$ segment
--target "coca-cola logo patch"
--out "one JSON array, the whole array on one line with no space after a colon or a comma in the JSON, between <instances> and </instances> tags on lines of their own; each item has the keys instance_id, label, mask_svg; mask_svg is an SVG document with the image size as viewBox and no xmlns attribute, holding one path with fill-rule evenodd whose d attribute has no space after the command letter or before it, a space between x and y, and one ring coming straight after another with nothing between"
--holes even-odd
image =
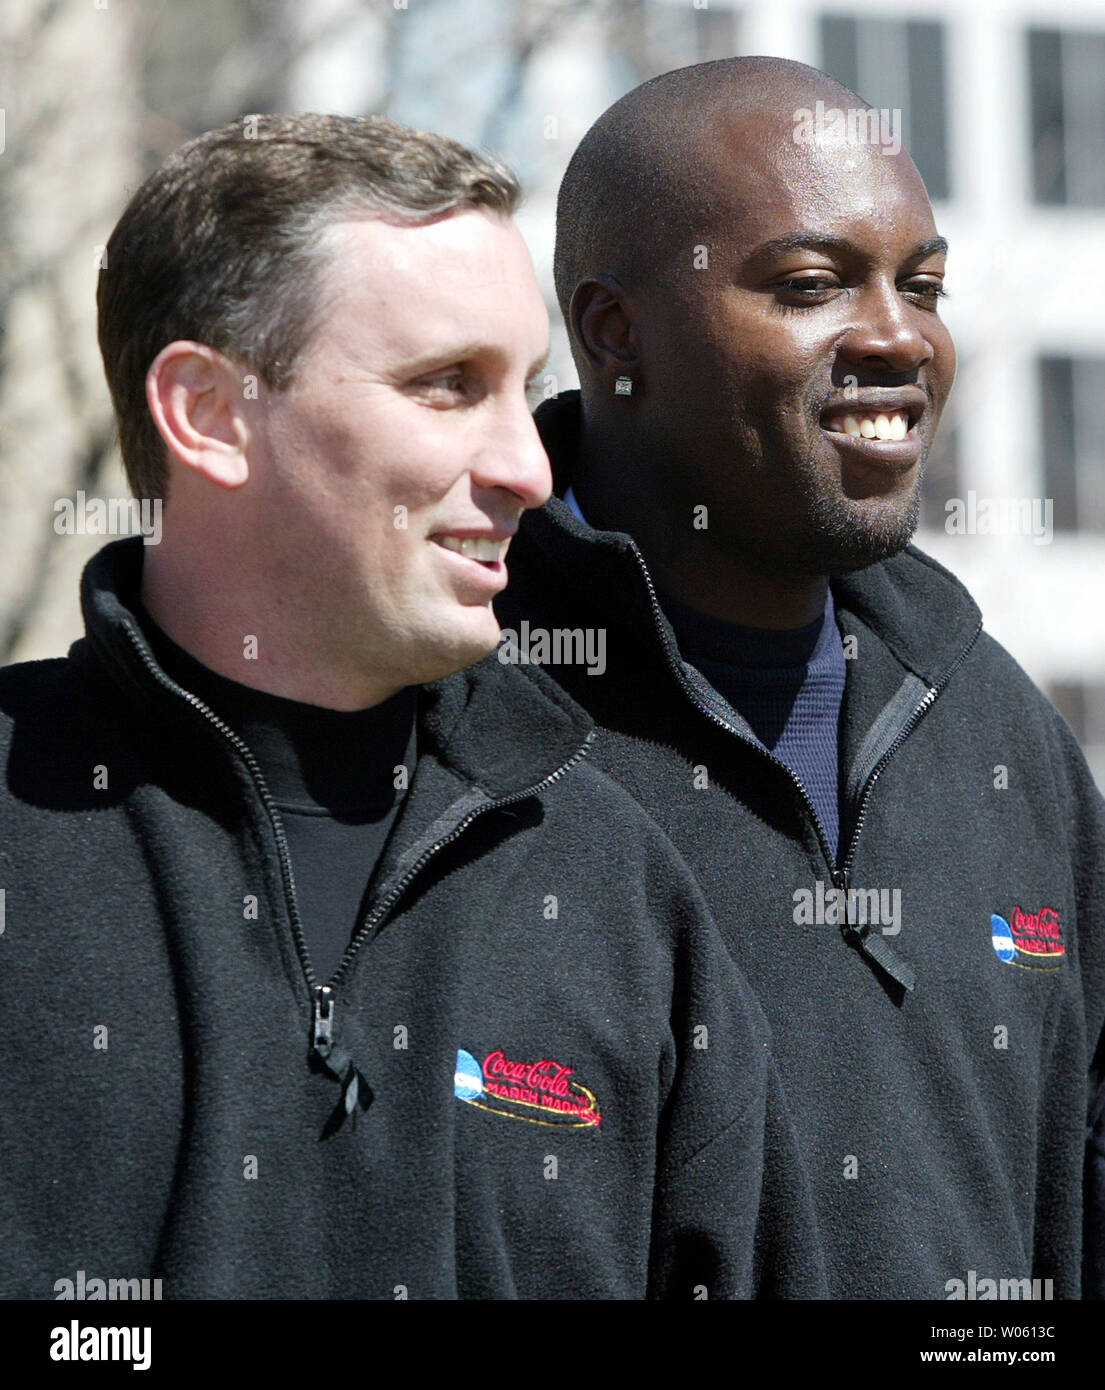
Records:
<instances>
[{"instance_id":1,"label":"coca-cola logo patch","mask_svg":"<svg viewBox=\"0 0 1105 1390\"><path fill-rule=\"evenodd\" d=\"M575 1077L574 1069L552 1058L544 1058L534 1061L510 1059L500 1050L489 1052L481 1064L471 1052L461 1049L457 1053L453 1092L458 1100L502 1116L550 1126L594 1129L600 1125L601 1117L595 1095Z\"/></svg>"},{"instance_id":2,"label":"coca-cola logo patch","mask_svg":"<svg viewBox=\"0 0 1105 1390\"><path fill-rule=\"evenodd\" d=\"M1028 912L1015 905L1008 920L998 914L992 914L992 946L998 958L1008 964L1039 971L1054 971L1059 969L1065 952L1058 912L1050 907L1043 907L1035 912Z\"/></svg>"}]
</instances>

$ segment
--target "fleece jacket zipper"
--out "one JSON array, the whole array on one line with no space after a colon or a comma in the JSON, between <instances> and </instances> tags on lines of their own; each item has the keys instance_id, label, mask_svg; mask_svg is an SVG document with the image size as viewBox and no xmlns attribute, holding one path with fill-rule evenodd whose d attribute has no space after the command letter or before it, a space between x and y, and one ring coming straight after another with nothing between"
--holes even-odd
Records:
<instances>
[{"instance_id":1,"label":"fleece jacket zipper","mask_svg":"<svg viewBox=\"0 0 1105 1390\"><path fill-rule=\"evenodd\" d=\"M362 944L371 937L406 889L432 858L453 841L479 816L487 812L505 807L539 793L555 783L578 763L589 751L594 735L592 729L582 745L563 763L546 777L520 791L498 798L489 798L467 812L449 832L432 843L368 913L351 940L329 984L317 984L312 973L315 1023L313 1047L325 1061L332 1046L334 991L347 974Z\"/></svg>"},{"instance_id":2,"label":"fleece jacket zipper","mask_svg":"<svg viewBox=\"0 0 1105 1390\"><path fill-rule=\"evenodd\" d=\"M516 793L486 800L466 813L454 828L431 844L379 902L369 910L347 947L329 984L320 983L310 959L298 909L291 858L282 821L258 763L248 745L199 698L171 681L148 654L138 633L126 622L125 629L145 670L163 687L198 711L227 741L245 764L272 825L276 842L287 909L296 948L313 1003L311 1049L330 1073L343 1083L343 1100L340 1109L349 1114L368 1105L367 1084L343 1049L335 1042L334 992L346 976L358 952L428 862L467 829L478 816L525 799L548 788L574 767L588 752L594 736L593 729L579 748L548 776Z\"/></svg>"},{"instance_id":3,"label":"fleece jacket zipper","mask_svg":"<svg viewBox=\"0 0 1105 1390\"><path fill-rule=\"evenodd\" d=\"M685 675L681 658L671 647L662 619L662 612L646 562L636 543L630 540L629 546L646 586L656 630L660 638L669 667L691 702L713 722L732 734L783 771L797 790L809 814L824 855L834 887L844 892L845 920L841 925L842 936L908 992L915 988L916 976L912 966L892 950L881 935L872 933L872 924L859 924L853 920L853 903L849 895L852 865L874 785L894 754L902 745L973 649L982 630L981 620L968 644L936 684L928 689L866 778L859 795L858 810L847 850L841 863L837 864L815 806L799 776L761 744L750 738L709 707Z\"/></svg>"}]
</instances>

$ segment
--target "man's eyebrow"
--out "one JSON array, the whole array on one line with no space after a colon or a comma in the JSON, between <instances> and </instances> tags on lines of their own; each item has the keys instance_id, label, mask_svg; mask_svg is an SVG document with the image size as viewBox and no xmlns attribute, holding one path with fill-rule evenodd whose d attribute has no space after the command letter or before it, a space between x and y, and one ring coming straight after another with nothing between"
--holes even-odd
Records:
<instances>
[{"instance_id":1,"label":"man's eyebrow","mask_svg":"<svg viewBox=\"0 0 1105 1390\"><path fill-rule=\"evenodd\" d=\"M942 237L938 236L919 243L905 259L912 260L922 259L935 254L947 254L949 248L947 240Z\"/></svg>"},{"instance_id":2,"label":"man's eyebrow","mask_svg":"<svg viewBox=\"0 0 1105 1390\"><path fill-rule=\"evenodd\" d=\"M410 360L402 368L404 374L411 377L420 376L432 371L444 368L452 364L493 356L504 359L507 355L504 349L493 343L472 341L449 348L428 352ZM551 348L547 349L533 364L527 374L527 380L538 373L548 364Z\"/></svg>"},{"instance_id":3,"label":"man's eyebrow","mask_svg":"<svg viewBox=\"0 0 1105 1390\"><path fill-rule=\"evenodd\" d=\"M485 355L492 346L484 342L474 341L431 350L412 358L405 362L402 369L404 373L413 376L422 375L428 372Z\"/></svg>"},{"instance_id":4,"label":"man's eyebrow","mask_svg":"<svg viewBox=\"0 0 1105 1390\"><path fill-rule=\"evenodd\" d=\"M770 240L755 248L745 260L749 262L772 259L796 250L808 250L819 251L827 255L840 254L861 257L865 255L861 248L847 238L798 230ZM904 259L915 260L939 253L947 254L948 244L944 237L935 237L920 243L912 249Z\"/></svg>"}]
</instances>

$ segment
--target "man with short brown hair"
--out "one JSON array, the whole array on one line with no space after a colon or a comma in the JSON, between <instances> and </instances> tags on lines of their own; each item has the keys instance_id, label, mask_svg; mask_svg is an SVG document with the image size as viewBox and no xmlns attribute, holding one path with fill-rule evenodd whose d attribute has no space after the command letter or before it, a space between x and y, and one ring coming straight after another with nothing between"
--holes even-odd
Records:
<instances>
[{"instance_id":1,"label":"man with short brown hair","mask_svg":"<svg viewBox=\"0 0 1105 1390\"><path fill-rule=\"evenodd\" d=\"M451 143L377 119L263 116L188 144L137 192L111 240L100 286L101 341L131 482L165 500L161 543L112 542L89 563L81 590L87 635L62 660L10 667L0 674L0 727L7 770L0 811L6 913L0 1047L0 1293L62 1298L92 1280L159 1278L164 1298L678 1298L818 1295L824 1288L805 1178L759 1008L726 955L690 873L652 822L589 762L590 722L542 673L509 669L490 655L500 632L490 602L506 582L505 554L523 511L549 496L549 466L527 408L526 387L547 351L547 315L512 211L517 187L503 169Z\"/></svg>"}]
</instances>

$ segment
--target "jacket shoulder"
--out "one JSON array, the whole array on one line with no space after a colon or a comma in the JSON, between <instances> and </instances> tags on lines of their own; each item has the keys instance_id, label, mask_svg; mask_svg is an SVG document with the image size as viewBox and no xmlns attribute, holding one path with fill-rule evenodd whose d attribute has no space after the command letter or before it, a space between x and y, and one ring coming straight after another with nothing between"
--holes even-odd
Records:
<instances>
[{"instance_id":1,"label":"jacket shoulder","mask_svg":"<svg viewBox=\"0 0 1105 1390\"><path fill-rule=\"evenodd\" d=\"M18 723L29 721L40 723L87 708L94 697L82 662L70 656L50 658L11 664L0 668L0 740L9 741L13 727Z\"/></svg>"},{"instance_id":2,"label":"jacket shoulder","mask_svg":"<svg viewBox=\"0 0 1105 1390\"><path fill-rule=\"evenodd\" d=\"M972 664L975 683L981 687L981 696L992 712L992 716L1023 727L1026 718L1031 718L1047 736L1065 747L1073 746L1077 750L1076 738L1057 708L1007 649L985 629L980 636Z\"/></svg>"},{"instance_id":3,"label":"jacket shoulder","mask_svg":"<svg viewBox=\"0 0 1105 1390\"><path fill-rule=\"evenodd\" d=\"M0 797L5 801L62 809L84 804L87 796L81 789L91 780L83 775L89 764L111 759L119 767L125 763L134 738L133 723L104 686L105 679L72 647L68 656L13 664L0 669Z\"/></svg>"},{"instance_id":4,"label":"jacket shoulder","mask_svg":"<svg viewBox=\"0 0 1105 1390\"><path fill-rule=\"evenodd\" d=\"M664 900L681 921L706 921L713 927L713 919L698 879L673 841L631 793L587 756L560 784L561 797L546 797L550 810L559 800L562 817L560 832L574 842L577 862L598 866L598 877L626 885L633 879L643 885L650 896Z\"/></svg>"}]
</instances>

